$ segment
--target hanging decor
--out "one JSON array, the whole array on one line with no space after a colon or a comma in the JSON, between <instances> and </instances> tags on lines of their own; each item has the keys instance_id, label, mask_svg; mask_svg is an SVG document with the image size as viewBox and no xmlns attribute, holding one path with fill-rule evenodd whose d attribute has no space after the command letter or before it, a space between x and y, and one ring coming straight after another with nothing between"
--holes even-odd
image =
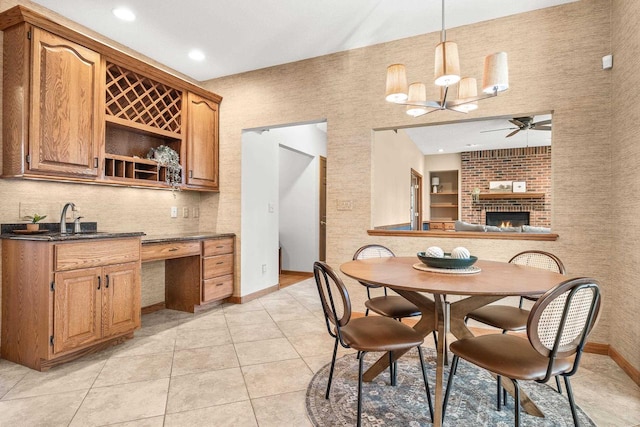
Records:
<instances>
[{"instance_id":1,"label":"hanging decor","mask_svg":"<svg viewBox=\"0 0 640 427\"><path fill-rule=\"evenodd\" d=\"M406 113L414 117L441 110L450 110L465 113L478 109L477 101L495 96L509 88L508 76L507 54L503 52L495 53L484 58L484 68L482 84L482 94L478 95L476 79L469 77L461 78L457 44L446 40L444 0L442 0L442 19L441 42L436 46L434 84L441 87L441 95L439 100L427 100L426 93L426 84L418 82L407 85L406 68L404 64L392 64L387 68L386 91L386 101L406 106ZM450 87L457 84L457 98L451 100Z\"/></svg>"}]
</instances>

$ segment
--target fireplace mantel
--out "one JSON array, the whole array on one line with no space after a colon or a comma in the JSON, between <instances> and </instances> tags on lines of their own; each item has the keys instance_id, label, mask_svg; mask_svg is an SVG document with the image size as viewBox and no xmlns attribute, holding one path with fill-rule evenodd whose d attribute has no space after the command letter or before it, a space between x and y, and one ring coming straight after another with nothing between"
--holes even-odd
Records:
<instances>
[{"instance_id":1,"label":"fireplace mantel","mask_svg":"<svg viewBox=\"0 0 640 427\"><path fill-rule=\"evenodd\" d=\"M545 193L535 192L526 192L522 193L479 193L479 200L504 199L539 199L545 197Z\"/></svg>"}]
</instances>

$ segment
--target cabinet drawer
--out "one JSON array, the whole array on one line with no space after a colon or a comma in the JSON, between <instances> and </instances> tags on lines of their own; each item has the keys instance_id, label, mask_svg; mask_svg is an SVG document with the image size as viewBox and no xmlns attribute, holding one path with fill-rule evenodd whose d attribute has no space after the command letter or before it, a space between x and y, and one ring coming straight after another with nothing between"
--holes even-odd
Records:
<instances>
[{"instance_id":1,"label":"cabinet drawer","mask_svg":"<svg viewBox=\"0 0 640 427\"><path fill-rule=\"evenodd\" d=\"M203 259L203 279L209 279L215 277L224 275L233 274L233 254L229 254L225 255L222 255L206 258Z\"/></svg>"},{"instance_id":2,"label":"cabinet drawer","mask_svg":"<svg viewBox=\"0 0 640 427\"><path fill-rule=\"evenodd\" d=\"M137 262L140 258L140 238L133 239L109 239L97 240L89 242L83 242L63 243L55 245L55 270L60 271L131 262Z\"/></svg>"},{"instance_id":3,"label":"cabinet drawer","mask_svg":"<svg viewBox=\"0 0 640 427\"><path fill-rule=\"evenodd\" d=\"M228 275L211 279L203 280L203 293L202 298L203 302L212 301L230 296L233 292L233 275Z\"/></svg>"},{"instance_id":4,"label":"cabinet drawer","mask_svg":"<svg viewBox=\"0 0 640 427\"><path fill-rule=\"evenodd\" d=\"M233 238L227 238L223 239L207 240L203 242L203 255L205 257L223 254L233 253L234 247L234 242Z\"/></svg>"},{"instance_id":5,"label":"cabinet drawer","mask_svg":"<svg viewBox=\"0 0 640 427\"><path fill-rule=\"evenodd\" d=\"M444 229L447 230L455 230L455 223L451 222L445 222L444 225Z\"/></svg>"},{"instance_id":6,"label":"cabinet drawer","mask_svg":"<svg viewBox=\"0 0 640 427\"><path fill-rule=\"evenodd\" d=\"M172 242L147 244L143 245L141 250L142 262L148 261L165 259L178 258L187 256L200 255L200 244L197 240L190 242Z\"/></svg>"},{"instance_id":7,"label":"cabinet drawer","mask_svg":"<svg viewBox=\"0 0 640 427\"><path fill-rule=\"evenodd\" d=\"M432 230L444 230L445 228L445 227L444 223L440 222L430 222L429 225L429 229Z\"/></svg>"}]
</instances>

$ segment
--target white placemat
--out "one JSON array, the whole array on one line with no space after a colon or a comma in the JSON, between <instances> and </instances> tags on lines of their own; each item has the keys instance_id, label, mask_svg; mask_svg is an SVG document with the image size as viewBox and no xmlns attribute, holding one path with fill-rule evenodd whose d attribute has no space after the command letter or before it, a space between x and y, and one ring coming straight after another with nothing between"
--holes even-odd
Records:
<instances>
[{"instance_id":1,"label":"white placemat","mask_svg":"<svg viewBox=\"0 0 640 427\"><path fill-rule=\"evenodd\" d=\"M449 274L473 274L481 272L481 268L474 266L456 269L433 268L421 263L417 263L413 265L413 268L418 270L438 273Z\"/></svg>"}]
</instances>

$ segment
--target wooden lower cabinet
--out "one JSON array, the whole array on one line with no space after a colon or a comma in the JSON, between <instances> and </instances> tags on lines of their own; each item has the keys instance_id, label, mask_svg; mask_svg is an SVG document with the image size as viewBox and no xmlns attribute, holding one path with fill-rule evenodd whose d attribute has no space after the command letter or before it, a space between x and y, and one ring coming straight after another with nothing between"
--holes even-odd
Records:
<instances>
[{"instance_id":1,"label":"wooden lower cabinet","mask_svg":"<svg viewBox=\"0 0 640 427\"><path fill-rule=\"evenodd\" d=\"M234 253L234 238L225 238L219 239L206 240L202 242L203 247L202 252L202 278L201 301L204 303L221 299L232 295L233 291Z\"/></svg>"},{"instance_id":2,"label":"wooden lower cabinet","mask_svg":"<svg viewBox=\"0 0 640 427\"><path fill-rule=\"evenodd\" d=\"M3 293L2 304L2 358L39 370L43 370L130 337L135 329L140 327L140 301L141 289L140 238L93 240L89 242L74 241L61 243L20 240L2 240L3 263L2 274ZM75 263L71 254L84 254L86 260L79 256ZM130 262L116 263L124 258Z\"/></svg>"}]
</instances>

